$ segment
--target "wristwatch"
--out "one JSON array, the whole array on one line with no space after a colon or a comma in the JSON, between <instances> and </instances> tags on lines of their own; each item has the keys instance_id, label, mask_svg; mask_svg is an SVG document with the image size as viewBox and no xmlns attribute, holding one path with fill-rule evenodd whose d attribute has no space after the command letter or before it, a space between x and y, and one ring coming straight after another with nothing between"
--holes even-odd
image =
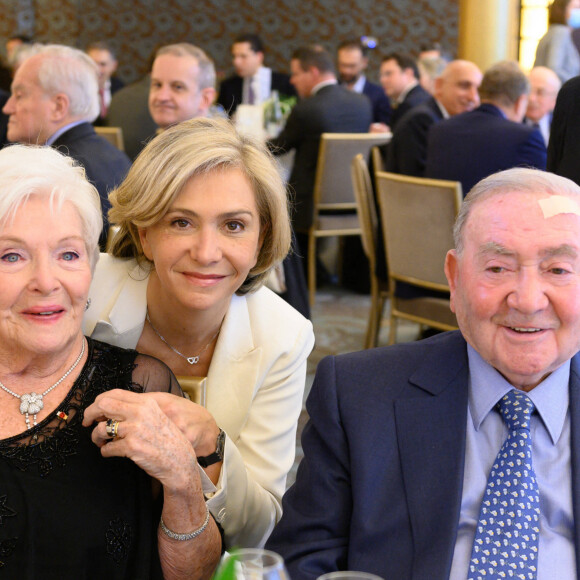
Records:
<instances>
[{"instance_id":1,"label":"wristwatch","mask_svg":"<svg viewBox=\"0 0 580 580\"><path fill-rule=\"evenodd\" d=\"M204 468L208 467L218 462L223 460L224 454L225 436L225 432L220 428L217 440L216 451L208 456L201 457L197 457L198 464Z\"/></svg>"}]
</instances>

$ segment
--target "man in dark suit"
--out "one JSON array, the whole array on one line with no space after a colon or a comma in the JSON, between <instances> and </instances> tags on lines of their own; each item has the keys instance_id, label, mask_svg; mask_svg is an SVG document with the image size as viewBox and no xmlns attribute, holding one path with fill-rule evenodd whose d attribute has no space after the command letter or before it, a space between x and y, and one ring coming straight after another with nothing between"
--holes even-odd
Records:
<instances>
[{"instance_id":1,"label":"man in dark suit","mask_svg":"<svg viewBox=\"0 0 580 580\"><path fill-rule=\"evenodd\" d=\"M297 232L306 233L312 223L313 202L312 198L319 146L320 137L324 132L337 133L354 133L367 132L372 118L371 104L367 98L338 85L331 56L323 48L316 46L298 48L291 57L291 81L301 99L293 109L281 134L269 144L275 154L295 150L295 158L289 181L290 188L295 194L295 206L294 227Z\"/></svg>"},{"instance_id":2,"label":"man in dark suit","mask_svg":"<svg viewBox=\"0 0 580 580\"><path fill-rule=\"evenodd\" d=\"M529 81L516 63L506 61L495 64L485 72L479 91L481 104L477 109L435 124L429 131L425 177L461 181L464 196L479 180L495 172L512 167L525 166L546 169L546 148L539 130L522 124L528 101Z\"/></svg>"},{"instance_id":3,"label":"man in dark suit","mask_svg":"<svg viewBox=\"0 0 580 580\"><path fill-rule=\"evenodd\" d=\"M232 61L236 74L222 81L219 91L218 103L232 116L239 104L252 104L257 105L266 101L271 97L272 91L277 91L280 97L292 96L296 94L287 74L277 72L263 66L264 56L264 47L261 38L254 34L243 34L236 38L232 46Z\"/></svg>"},{"instance_id":4,"label":"man in dark suit","mask_svg":"<svg viewBox=\"0 0 580 580\"><path fill-rule=\"evenodd\" d=\"M478 87L481 83L482 75L479 69L474 63L463 60L456 60L448 64L441 75L435 80L434 97L409 110L400 120L389 144L381 147L387 171L423 178L427 154L427 139L430 128L439 121L474 109L479 103Z\"/></svg>"},{"instance_id":5,"label":"man in dark suit","mask_svg":"<svg viewBox=\"0 0 580 580\"><path fill-rule=\"evenodd\" d=\"M85 168L87 178L97 189L101 198L104 226L100 240L101 248L105 246L108 229L107 213L109 208L108 193L122 182L131 164L129 158L106 140L96 134L91 124L99 113L97 72L94 62L82 51L65 46L47 45L31 56L19 67L14 78L12 95L2 111L9 116L7 138L11 142L52 146L71 156Z\"/></svg>"},{"instance_id":6,"label":"man in dark suit","mask_svg":"<svg viewBox=\"0 0 580 580\"><path fill-rule=\"evenodd\" d=\"M364 73L368 65L368 61L367 48L363 46L359 40L343 41L339 46L337 52L337 68L341 85L348 89L358 93L366 95L371 101L373 113L373 123L377 123L388 126L390 122L391 112L390 103L381 86L373 83L368 80Z\"/></svg>"},{"instance_id":7,"label":"man in dark suit","mask_svg":"<svg viewBox=\"0 0 580 580\"><path fill-rule=\"evenodd\" d=\"M547 170L568 178L580 184L580 141L578 137L580 133L580 76L571 79L565 83L559 91L553 115L547 158Z\"/></svg>"},{"instance_id":8,"label":"man in dark suit","mask_svg":"<svg viewBox=\"0 0 580 580\"><path fill-rule=\"evenodd\" d=\"M124 87L123 81L114 75L118 66L118 62L115 54L111 46L105 42L102 41L89 44L86 50L87 54L91 57L97 66L98 70L99 88L99 102L100 110L99 115L94 125L104 125L108 114L108 110L113 96L117 91Z\"/></svg>"},{"instance_id":9,"label":"man in dark suit","mask_svg":"<svg viewBox=\"0 0 580 580\"><path fill-rule=\"evenodd\" d=\"M527 109L524 119L524 123L539 129L545 142L546 147L548 146L553 114L557 96L561 86L561 81L554 71L546 67L540 66L534 68L528 73L528 78L530 82L530 92Z\"/></svg>"},{"instance_id":10,"label":"man in dark suit","mask_svg":"<svg viewBox=\"0 0 580 580\"><path fill-rule=\"evenodd\" d=\"M385 93L389 97L392 109L390 128L394 131L397 124L404 114L412 108L428 100L431 96L419 83L420 76L416 62L408 55L393 53L384 58L380 67L380 81Z\"/></svg>"},{"instance_id":11,"label":"man in dark suit","mask_svg":"<svg viewBox=\"0 0 580 580\"><path fill-rule=\"evenodd\" d=\"M291 577L309 580L334 570L359 570L398 580L429 580L512 577L498 569L501 565L517 570L513 577L544 579L575 578L580 571L580 488L576 485L580 472L580 276L580 188L546 172L517 168L491 176L479 184L463 203L456 225L456 248L448 253L445 269L460 330L422 341L323 359L319 366L307 404L310 420L303 433L304 458L298 470L296 482L283 498L283 515L265 547L282 554ZM504 460L512 475L507 482L495 464L514 443L526 456ZM518 410L508 404L515 399L536 411L512 430L507 426ZM501 496L495 506L494 490ZM511 470L512 461L522 467Z\"/></svg>"}]
</instances>

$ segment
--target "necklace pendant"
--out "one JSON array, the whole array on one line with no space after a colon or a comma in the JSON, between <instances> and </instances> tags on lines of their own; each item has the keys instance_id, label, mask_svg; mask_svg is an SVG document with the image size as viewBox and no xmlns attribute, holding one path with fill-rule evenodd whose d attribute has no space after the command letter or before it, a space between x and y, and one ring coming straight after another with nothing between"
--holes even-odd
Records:
<instances>
[{"instance_id":1,"label":"necklace pendant","mask_svg":"<svg viewBox=\"0 0 580 580\"><path fill-rule=\"evenodd\" d=\"M30 414L35 415L44 408L43 399L43 395L34 392L29 394L25 394L20 397L20 410L21 414Z\"/></svg>"},{"instance_id":2,"label":"necklace pendant","mask_svg":"<svg viewBox=\"0 0 580 580\"><path fill-rule=\"evenodd\" d=\"M191 357L188 357L186 358L187 362L191 365L197 364L199 361L199 356L195 356Z\"/></svg>"}]
</instances>

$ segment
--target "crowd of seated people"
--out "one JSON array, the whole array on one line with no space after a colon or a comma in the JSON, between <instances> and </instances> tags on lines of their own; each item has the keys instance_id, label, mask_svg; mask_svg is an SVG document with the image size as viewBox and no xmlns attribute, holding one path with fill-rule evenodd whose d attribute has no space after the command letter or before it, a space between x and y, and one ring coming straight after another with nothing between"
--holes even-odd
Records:
<instances>
[{"instance_id":1,"label":"crowd of seated people","mask_svg":"<svg viewBox=\"0 0 580 580\"><path fill-rule=\"evenodd\" d=\"M558 71L536 65L527 76L515 62L498 62L481 72L475 63L428 51L420 57L390 52L382 61L377 85L367 78L368 47L353 39L341 43L335 56L317 44L296 48L288 64L290 75L265 67L265 48L259 36L242 33L231 44L234 74L217 85L214 62L200 47L183 41L156 49L146 76L127 87L115 75L118 63L112 46L100 41L81 49L14 38L10 91L0 95L5 146L0 152L0 279L0 429L0 567L21 578L81 577L90 569L113 578L210 578L224 550L267 547L283 554L293 579L314 579L333 570L360 569L386 578L499 578L511 556L481 557L480 534L518 534L511 520L488 532L484 497L489 472L500 481L494 461L509 430L525 450L524 470L537 472L518 492L531 498L523 516L532 525L514 564L538 580L549 579L555 559L559 576L572 577L579 548L573 515L577 409L576 376L579 318L580 188L545 168L577 180L578 78L562 86ZM414 344L327 359L321 364L309 398L303 460L296 483L283 499L295 454L296 433L306 382L306 362L315 344L301 262L312 217L312 196L321 134L326 133L393 133L382 151L384 169L398 174L461 181L465 197L445 269L460 330ZM260 141L235 127L236 111L242 105L261 105L276 95L297 99L279 136ZM96 132L99 124L123 128L125 153ZM288 182L284 182L275 156L295 152ZM508 416L521 406L529 411L513 430ZM201 395L197 403L183 392L193 382ZM37 521L28 506L52 506ZM91 506L91 498L106 481L109 489ZM72 553L65 547L88 524ZM565 477L546 472L555 460Z\"/></svg>"}]
</instances>

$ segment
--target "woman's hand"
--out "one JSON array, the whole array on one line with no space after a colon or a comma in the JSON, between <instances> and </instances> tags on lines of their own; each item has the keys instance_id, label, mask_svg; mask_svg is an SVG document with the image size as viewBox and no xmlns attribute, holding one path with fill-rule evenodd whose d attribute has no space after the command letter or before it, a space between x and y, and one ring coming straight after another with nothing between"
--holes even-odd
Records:
<instances>
[{"instance_id":1,"label":"woman's hand","mask_svg":"<svg viewBox=\"0 0 580 580\"><path fill-rule=\"evenodd\" d=\"M191 489L193 483L196 488L201 489L194 449L180 428L159 405L156 399L161 394L141 394L123 390L115 389L101 394L95 400L85 411L83 425L88 427L94 422L98 422L92 433L92 440L101 450L103 457L127 457L167 488L177 491ZM106 423L108 419L118 421L117 436L113 439L106 433ZM163 398L167 397L180 401L179 397L164 393ZM173 405L168 402L164 406L170 409Z\"/></svg>"},{"instance_id":2,"label":"woman's hand","mask_svg":"<svg viewBox=\"0 0 580 580\"><path fill-rule=\"evenodd\" d=\"M179 429L183 433L195 450L196 456L204 457L216 451L216 443L219 432L219 428L213 416L203 407L185 398L178 397L168 393L153 392L143 395L155 400L164 413Z\"/></svg>"}]
</instances>

